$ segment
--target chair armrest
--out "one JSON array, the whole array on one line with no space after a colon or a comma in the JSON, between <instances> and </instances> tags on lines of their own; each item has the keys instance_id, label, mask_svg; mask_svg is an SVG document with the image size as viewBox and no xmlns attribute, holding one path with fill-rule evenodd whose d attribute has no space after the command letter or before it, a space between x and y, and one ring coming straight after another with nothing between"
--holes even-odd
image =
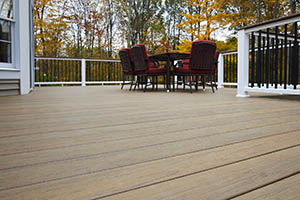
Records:
<instances>
[{"instance_id":1,"label":"chair armrest","mask_svg":"<svg viewBox=\"0 0 300 200\"><path fill-rule=\"evenodd\" d=\"M146 62L149 63L147 62L151 62L155 65L152 67L157 68L158 68L160 64L158 60L154 59L145 59Z\"/></svg>"}]
</instances>

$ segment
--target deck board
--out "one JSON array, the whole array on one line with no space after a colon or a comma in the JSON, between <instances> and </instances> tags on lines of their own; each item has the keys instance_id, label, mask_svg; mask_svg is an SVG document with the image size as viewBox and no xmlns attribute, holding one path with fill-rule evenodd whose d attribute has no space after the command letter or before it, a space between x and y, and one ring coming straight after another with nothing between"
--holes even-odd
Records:
<instances>
[{"instance_id":1,"label":"deck board","mask_svg":"<svg viewBox=\"0 0 300 200\"><path fill-rule=\"evenodd\" d=\"M84 173L79 176L67 177L66 174L59 174L57 168L62 169L69 169L73 172L82 170L84 164L79 161L76 162L64 163L55 167L55 164L45 166L42 168L36 167L25 170L21 174L28 174L22 177L22 180L17 180L14 182L20 184L20 181L27 181L31 182L44 180L51 177L55 179L53 176L65 177L64 180L57 181L49 180L40 187L40 183L28 186L24 189L9 190L6 192L15 199L19 198L13 194L17 191L17 194L21 193L42 198L50 198L59 199L63 192L66 199L71 199L76 191L80 189L83 191L78 198L83 199L87 199L91 196L96 196L100 193L102 197L124 191L132 190L138 187L145 187L146 185L157 184L157 182L173 179L177 179L182 176L190 176L195 174L199 174L210 169L219 168L231 164L280 151L293 146L300 146L300 132L294 132L285 134L258 139L197 152L172 157L133 165L125 167L120 167L92 173L93 174ZM104 163L106 158L95 160L85 162L86 167ZM13 177L12 173L6 172L3 178L9 180ZM40 171L45 173L34 174L34 171ZM283 143L277 143L278 139L284 141ZM69 181L73 178L78 181ZM57 191L57 194L53 194L52 191ZM148 155L144 152L140 152L144 155ZM20 195L22 199L25 196ZM57 190L60 185L61 189ZM118 158L123 162L122 158Z\"/></svg>"},{"instance_id":2,"label":"deck board","mask_svg":"<svg viewBox=\"0 0 300 200\"><path fill-rule=\"evenodd\" d=\"M123 193L118 195L114 195L105 199L128 199L126 200L135 199L229 199L241 193L244 193L254 188L258 188L276 180L290 175L296 172L300 172L300 160L298 159L300 155L300 146L286 150L285 150L272 154L248 160L212 170L191 176L184 177L180 179L173 180L172 182L165 182L160 184L156 184L148 187Z\"/></svg>"},{"instance_id":3,"label":"deck board","mask_svg":"<svg viewBox=\"0 0 300 200\"><path fill-rule=\"evenodd\" d=\"M246 200L250 199L269 200L275 200L273 199L280 200L295 200L300 199L300 191L299 193L300 185L300 174L296 174L298 175L293 176L277 182L268 186L258 189L245 195L240 196L234 199L237 200Z\"/></svg>"},{"instance_id":4,"label":"deck board","mask_svg":"<svg viewBox=\"0 0 300 200\"><path fill-rule=\"evenodd\" d=\"M224 89L212 94L209 90L192 94L182 91L167 94L163 91L143 93L139 91L131 92L127 90L120 91L119 87L111 86L107 87L61 87L37 88L31 95L0 98L0 136L0 199L7 199L87 199L99 198L109 195L112 199L196 199L196 193L205 199L225 199L243 193L238 199L256 192L256 187L286 176L300 169L299 162L293 159L299 154L300 134L300 98L292 96L256 96L244 99L236 98L234 89ZM216 195L207 190L202 195L194 190L207 187L197 180L204 177L209 182L217 180L211 174L224 170L224 178L230 185L211 185L213 189L221 192ZM282 165L275 163L280 155L284 155L283 163L291 161L292 167L277 174ZM262 168L268 165L277 165L268 172ZM260 180L250 184L251 176L258 176ZM239 182L245 181L246 185L231 189ZM246 167L244 163L248 163L256 169ZM263 189L257 187L257 192ZM265 187L272 188L272 184ZM299 195L294 192L292 196ZM231 191L222 195L227 190ZM231 179L231 175L236 179ZM166 192L161 189L166 188ZM252 192L247 192L254 188Z\"/></svg>"}]
</instances>

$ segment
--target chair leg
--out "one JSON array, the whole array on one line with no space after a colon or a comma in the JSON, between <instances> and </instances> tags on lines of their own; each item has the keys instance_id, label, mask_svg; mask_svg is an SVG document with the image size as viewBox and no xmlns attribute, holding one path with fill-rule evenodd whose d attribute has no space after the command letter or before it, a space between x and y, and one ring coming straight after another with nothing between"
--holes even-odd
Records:
<instances>
[{"instance_id":1,"label":"chair leg","mask_svg":"<svg viewBox=\"0 0 300 200\"><path fill-rule=\"evenodd\" d=\"M134 89L133 89L135 92L137 85L139 89L140 77L141 76L137 76L135 86L134 84Z\"/></svg>"},{"instance_id":2,"label":"chair leg","mask_svg":"<svg viewBox=\"0 0 300 200\"><path fill-rule=\"evenodd\" d=\"M216 83L217 79L217 74L215 72L214 77L215 77L214 81L215 79L214 83L216 90L218 90L217 81Z\"/></svg>"},{"instance_id":3,"label":"chair leg","mask_svg":"<svg viewBox=\"0 0 300 200\"><path fill-rule=\"evenodd\" d=\"M156 89L155 88L155 76L152 76L150 81L150 85L152 83L152 90ZM151 82L151 81L152 81L153 82Z\"/></svg>"},{"instance_id":4,"label":"chair leg","mask_svg":"<svg viewBox=\"0 0 300 200\"><path fill-rule=\"evenodd\" d=\"M125 84L125 75L123 75L123 81L121 85L121 89L122 91Z\"/></svg>"},{"instance_id":5,"label":"chair leg","mask_svg":"<svg viewBox=\"0 0 300 200\"><path fill-rule=\"evenodd\" d=\"M158 90L158 76L156 76L156 90Z\"/></svg>"},{"instance_id":6,"label":"chair leg","mask_svg":"<svg viewBox=\"0 0 300 200\"><path fill-rule=\"evenodd\" d=\"M186 86L185 80L185 76L183 74L183 88L185 91L185 84Z\"/></svg>"},{"instance_id":7,"label":"chair leg","mask_svg":"<svg viewBox=\"0 0 300 200\"><path fill-rule=\"evenodd\" d=\"M211 85L212 91L214 94L214 86L212 82L212 75L210 73L209 77Z\"/></svg>"},{"instance_id":8,"label":"chair leg","mask_svg":"<svg viewBox=\"0 0 300 200\"><path fill-rule=\"evenodd\" d=\"M173 75L173 92L175 92L175 75Z\"/></svg>"},{"instance_id":9,"label":"chair leg","mask_svg":"<svg viewBox=\"0 0 300 200\"><path fill-rule=\"evenodd\" d=\"M145 92L147 87L148 81L148 76L146 76L148 75L144 76L145 80L145 85L143 91L144 92Z\"/></svg>"},{"instance_id":10,"label":"chair leg","mask_svg":"<svg viewBox=\"0 0 300 200\"><path fill-rule=\"evenodd\" d=\"M131 91L132 89L134 76L132 76L130 88L129 90Z\"/></svg>"},{"instance_id":11,"label":"chair leg","mask_svg":"<svg viewBox=\"0 0 300 200\"><path fill-rule=\"evenodd\" d=\"M196 81L195 88L197 92L198 90L198 86L199 76L196 76Z\"/></svg>"},{"instance_id":12,"label":"chair leg","mask_svg":"<svg viewBox=\"0 0 300 200\"><path fill-rule=\"evenodd\" d=\"M205 91L205 75L202 76L202 77L203 91Z\"/></svg>"},{"instance_id":13,"label":"chair leg","mask_svg":"<svg viewBox=\"0 0 300 200\"><path fill-rule=\"evenodd\" d=\"M189 84L190 88L190 93L192 93L192 75L190 75L190 80Z\"/></svg>"}]
</instances>

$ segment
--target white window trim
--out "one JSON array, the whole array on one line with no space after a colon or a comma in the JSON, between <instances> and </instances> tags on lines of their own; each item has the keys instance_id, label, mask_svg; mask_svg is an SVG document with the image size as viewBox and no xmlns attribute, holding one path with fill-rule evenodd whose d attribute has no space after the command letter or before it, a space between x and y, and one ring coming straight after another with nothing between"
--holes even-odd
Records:
<instances>
[{"instance_id":1,"label":"white window trim","mask_svg":"<svg viewBox=\"0 0 300 200\"><path fill-rule=\"evenodd\" d=\"M16 69L16 47L17 49L16 41L16 37L17 31L16 27L17 19L16 21L18 14L17 16L17 11L18 3L20 3L16 0L13 0L13 14L12 18L13 19L0 16L0 19L6 21L10 22L11 24L11 59L11 63L8 63L0 62L0 69L5 69L9 68Z\"/></svg>"}]
</instances>

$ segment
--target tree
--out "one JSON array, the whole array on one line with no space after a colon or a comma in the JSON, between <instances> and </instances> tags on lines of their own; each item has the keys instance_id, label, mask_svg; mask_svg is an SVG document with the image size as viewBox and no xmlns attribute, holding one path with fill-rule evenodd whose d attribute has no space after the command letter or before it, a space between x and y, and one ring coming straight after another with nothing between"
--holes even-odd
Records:
<instances>
[{"instance_id":1,"label":"tree","mask_svg":"<svg viewBox=\"0 0 300 200\"><path fill-rule=\"evenodd\" d=\"M185 0L165 0L164 3L164 22L164 26L165 30L164 39L168 42L172 49L175 49L177 45L179 45L182 34L182 29L177 26L177 25L182 23L183 21L183 16L179 13L183 13L185 8Z\"/></svg>"},{"instance_id":2,"label":"tree","mask_svg":"<svg viewBox=\"0 0 300 200\"><path fill-rule=\"evenodd\" d=\"M223 19L227 17L227 14L223 12L223 6L222 1L218 0L187 0L188 5L193 8L197 12L191 13L193 14L187 13L180 14L185 17L184 23L179 25L179 26L183 27L184 31L193 36L192 39L201 39L212 40L211 36L214 31L221 29L225 25ZM178 46L179 49L184 52L188 51L191 47L191 41L183 40L181 45Z\"/></svg>"},{"instance_id":3,"label":"tree","mask_svg":"<svg viewBox=\"0 0 300 200\"><path fill-rule=\"evenodd\" d=\"M64 43L64 37L63 32L66 27L66 23L62 19L62 14L57 7L60 2L59 0L34 0L34 22L35 44L35 54L41 56L47 56L56 57L60 55L60 51L59 50L63 47Z\"/></svg>"},{"instance_id":4,"label":"tree","mask_svg":"<svg viewBox=\"0 0 300 200\"><path fill-rule=\"evenodd\" d=\"M119 11L118 14L119 24L119 28L122 33L123 37L125 37L127 42L128 47L132 46L138 43L144 43L147 39L147 34L149 33L149 29L151 28L153 23L157 23L160 19L161 13L160 6L161 8L161 1L157 0L133 0L127 1L121 0L117 0L118 3L117 7Z\"/></svg>"}]
</instances>

